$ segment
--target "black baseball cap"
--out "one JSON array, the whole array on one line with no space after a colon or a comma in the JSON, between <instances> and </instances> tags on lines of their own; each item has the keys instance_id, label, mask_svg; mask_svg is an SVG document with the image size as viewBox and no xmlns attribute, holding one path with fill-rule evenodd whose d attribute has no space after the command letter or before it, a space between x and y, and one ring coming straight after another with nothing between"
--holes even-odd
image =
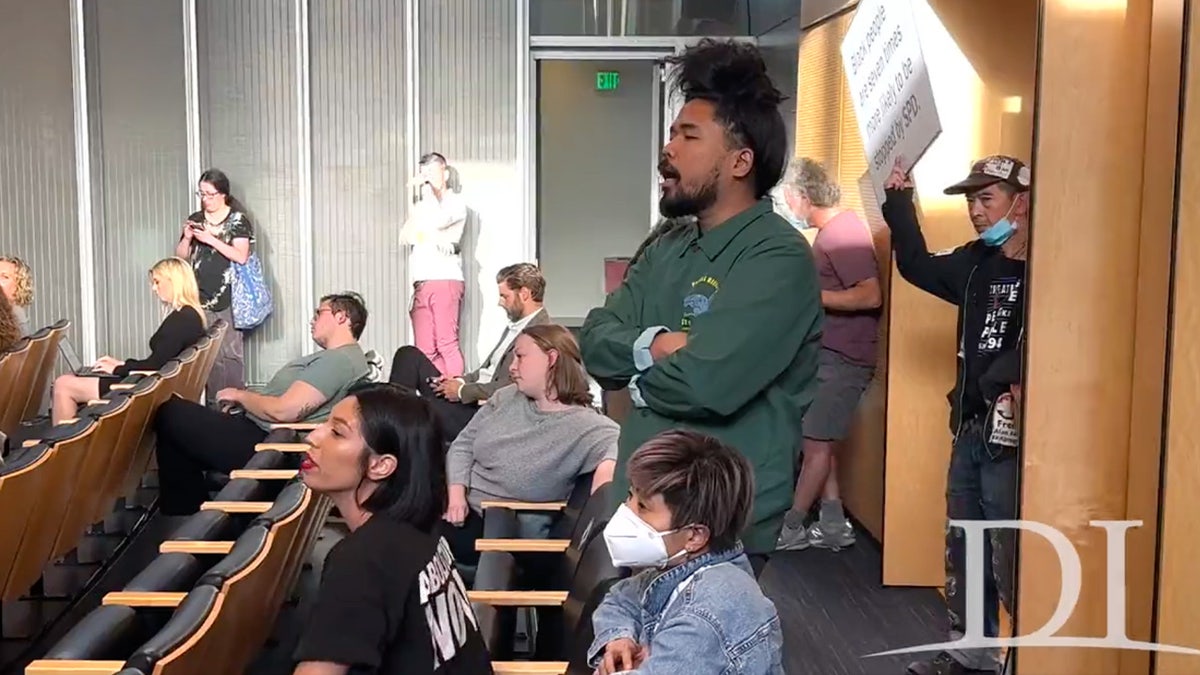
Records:
<instances>
[{"instance_id":1,"label":"black baseball cap","mask_svg":"<svg viewBox=\"0 0 1200 675\"><path fill-rule=\"evenodd\" d=\"M1030 170L1024 162L1013 157L1001 155L992 155L979 160L973 164L969 174L965 179L945 189L943 193L950 195L970 193L987 187L994 184L1003 182L1022 192L1030 190Z\"/></svg>"}]
</instances>

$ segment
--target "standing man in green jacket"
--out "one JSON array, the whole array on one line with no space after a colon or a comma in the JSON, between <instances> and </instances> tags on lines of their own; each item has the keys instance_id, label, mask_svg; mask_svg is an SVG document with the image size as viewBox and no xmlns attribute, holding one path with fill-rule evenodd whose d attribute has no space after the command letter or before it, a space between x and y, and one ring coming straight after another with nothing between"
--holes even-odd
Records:
<instances>
[{"instance_id":1,"label":"standing man in green jacket","mask_svg":"<svg viewBox=\"0 0 1200 675\"><path fill-rule=\"evenodd\" d=\"M695 216L697 222L673 230L648 246L603 307L591 310L580 333L584 360L589 372L608 390L628 387L635 407L622 427L614 494L623 501L627 489L626 462L637 447L662 430L685 427L713 436L742 452L755 468L756 495L744 543L758 574L773 550L794 487L794 453L800 440L800 422L812 399L816 380L822 310L814 259L806 240L773 210L768 192L781 178L788 152L786 130L777 106L783 97L773 84L758 50L749 44L705 39L676 58L673 82L686 101L671 127L659 168L662 179L661 215L668 218Z\"/></svg>"}]
</instances>

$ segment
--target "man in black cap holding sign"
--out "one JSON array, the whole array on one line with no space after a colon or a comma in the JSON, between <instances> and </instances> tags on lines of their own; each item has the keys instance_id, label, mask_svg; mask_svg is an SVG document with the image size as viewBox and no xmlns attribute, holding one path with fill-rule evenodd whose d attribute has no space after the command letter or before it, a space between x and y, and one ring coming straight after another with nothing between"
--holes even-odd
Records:
<instances>
[{"instance_id":1,"label":"man in black cap holding sign","mask_svg":"<svg viewBox=\"0 0 1200 675\"><path fill-rule=\"evenodd\" d=\"M881 211L891 231L898 269L906 281L958 307L958 358L956 384L949 396L951 409L950 429L954 435L947 484L947 518L958 520L1007 520L1016 518L1019 459L1016 413L1020 392L1020 362L1026 289L1025 276L1029 223L1030 170L1017 158L995 155L976 161L965 179L945 190L945 194L964 194L977 238L957 248L930 254L918 222L911 183L900 159L885 185L886 199ZM984 634L992 638L999 633L999 602L1012 614L1015 530L988 529L982 579L966 579L965 531L947 526L945 594L949 612L951 641L964 637L968 621L966 614L968 584L984 583ZM953 675L996 671L998 652L986 648L943 651L930 660L910 664L908 672L918 675Z\"/></svg>"}]
</instances>

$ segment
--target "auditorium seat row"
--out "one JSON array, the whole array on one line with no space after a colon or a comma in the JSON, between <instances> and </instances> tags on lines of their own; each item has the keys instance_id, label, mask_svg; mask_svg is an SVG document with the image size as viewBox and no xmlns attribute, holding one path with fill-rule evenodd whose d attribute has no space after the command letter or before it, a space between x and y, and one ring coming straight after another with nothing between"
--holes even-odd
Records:
<instances>
[{"instance_id":1,"label":"auditorium seat row","mask_svg":"<svg viewBox=\"0 0 1200 675\"><path fill-rule=\"evenodd\" d=\"M474 589L469 593L484 639L495 660L496 673L545 673L585 675L592 673L585 660L592 638L591 616L610 588L623 574L613 565L602 535L612 511L611 483L590 494L592 475L580 476L572 494L565 503L485 502L484 536L475 543L481 554L474 576ZM550 512L557 514L545 539L518 539L524 529L520 520ZM506 661L513 657L518 610L525 612L531 661Z\"/></svg>"},{"instance_id":2,"label":"auditorium seat row","mask_svg":"<svg viewBox=\"0 0 1200 675\"><path fill-rule=\"evenodd\" d=\"M62 638L43 658L28 665L26 675L106 674L139 675L244 672L264 645L329 511L328 501L307 489L302 483L235 478L203 509L179 526L160 547L160 555L120 591L105 595L102 604ZM269 467L284 461L279 452L257 454L255 464Z\"/></svg>"},{"instance_id":3,"label":"auditorium seat row","mask_svg":"<svg viewBox=\"0 0 1200 675\"><path fill-rule=\"evenodd\" d=\"M136 373L114 386L106 398L89 402L76 417L51 427L40 439L26 441L0 469L0 570L0 597L6 601L16 600L40 579L45 567L76 549L90 525L103 521L121 498L137 490L153 452L152 418L159 405L173 394L197 401L225 327L220 322L193 347L155 373ZM29 341L44 346L55 342L56 327L49 329L47 337Z\"/></svg>"},{"instance_id":4,"label":"auditorium seat row","mask_svg":"<svg viewBox=\"0 0 1200 675\"><path fill-rule=\"evenodd\" d=\"M36 416L53 372L58 352L58 347L71 322L62 320L20 340L7 351L0 353L0 432L11 438L17 436L21 422Z\"/></svg>"}]
</instances>

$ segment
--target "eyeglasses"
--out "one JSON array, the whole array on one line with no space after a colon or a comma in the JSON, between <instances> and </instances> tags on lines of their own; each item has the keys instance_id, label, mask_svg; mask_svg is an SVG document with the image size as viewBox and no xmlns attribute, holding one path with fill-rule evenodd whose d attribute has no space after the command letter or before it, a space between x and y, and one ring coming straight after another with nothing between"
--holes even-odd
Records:
<instances>
[{"instance_id":1,"label":"eyeglasses","mask_svg":"<svg viewBox=\"0 0 1200 675\"><path fill-rule=\"evenodd\" d=\"M215 192L205 192L198 190L193 194L200 198L213 198L221 195L223 193Z\"/></svg>"},{"instance_id":2,"label":"eyeglasses","mask_svg":"<svg viewBox=\"0 0 1200 675\"><path fill-rule=\"evenodd\" d=\"M312 317L314 321L320 318L320 317L324 312L328 312L333 313L332 309L328 307L321 307L314 310Z\"/></svg>"}]
</instances>

